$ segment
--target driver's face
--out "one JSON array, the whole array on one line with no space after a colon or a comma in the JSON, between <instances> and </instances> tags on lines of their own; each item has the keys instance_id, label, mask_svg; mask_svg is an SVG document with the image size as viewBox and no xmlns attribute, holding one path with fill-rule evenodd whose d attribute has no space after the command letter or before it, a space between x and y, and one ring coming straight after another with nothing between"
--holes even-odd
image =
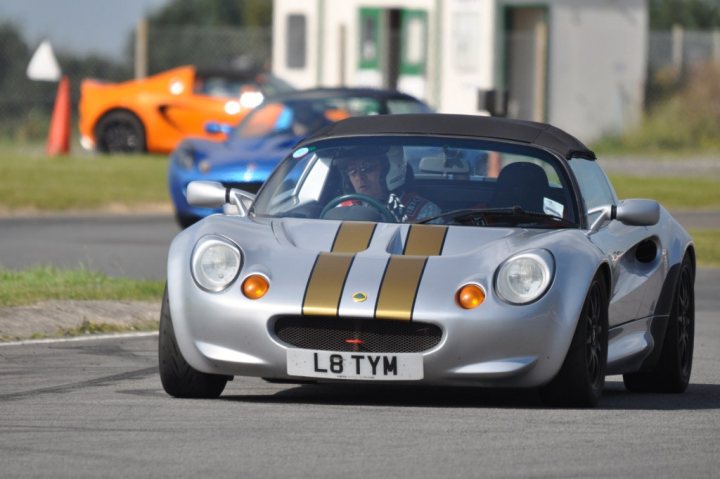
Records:
<instances>
[{"instance_id":1,"label":"driver's face","mask_svg":"<svg viewBox=\"0 0 720 479\"><path fill-rule=\"evenodd\" d=\"M382 169L378 161L360 160L351 160L346 167L345 172L349 179L356 193L361 193L382 201L385 200L385 192L383 187L381 175Z\"/></svg>"}]
</instances>

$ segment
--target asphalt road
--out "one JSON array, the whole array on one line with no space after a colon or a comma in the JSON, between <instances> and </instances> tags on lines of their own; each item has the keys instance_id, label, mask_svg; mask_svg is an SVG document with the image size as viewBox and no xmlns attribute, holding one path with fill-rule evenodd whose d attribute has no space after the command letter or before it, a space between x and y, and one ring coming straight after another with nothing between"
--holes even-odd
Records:
<instances>
[{"instance_id":1,"label":"asphalt road","mask_svg":"<svg viewBox=\"0 0 720 479\"><path fill-rule=\"evenodd\" d=\"M84 268L113 276L145 279L164 280L166 276L167 253L170 243L179 230L171 215L78 215L74 216L54 215L22 218L0 218L0 266L13 269L23 269L33 265L52 265L64 268Z\"/></svg>"},{"instance_id":2,"label":"asphalt road","mask_svg":"<svg viewBox=\"0 0 720 479\"><path fill-rule=\"evenodd\" d=\"M2 477L282 477L342 478L599 477L717 477L720 464L720 308L719 270L700 270L697 280L697 320L693 378L685 395L644 395L625 392L619 377L610 377L599 407L591 410L544 409L532 392L348 386L344 387L279 385L248 378L235 378L220 400L177 400L164 395L156 369L156 337L100 339L70 342L0 346L0 460Z\"/></svg>"}]
</instances>

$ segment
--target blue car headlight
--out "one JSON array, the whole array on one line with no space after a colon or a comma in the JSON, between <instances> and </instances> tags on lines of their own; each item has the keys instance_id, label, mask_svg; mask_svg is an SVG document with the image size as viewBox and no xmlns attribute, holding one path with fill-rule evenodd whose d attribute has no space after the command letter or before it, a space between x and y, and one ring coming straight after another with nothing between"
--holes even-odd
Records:
<instances>
[{"instance_id":1,"label":"blue car headlight","mask_svg":"<svg viewBox=\"0 0 720 479\"><path fill-rule=\"evenodd\" d=\"M192 276L199 287L205 291L214 292L222 291L237 278L242 264L242 253L236 245L221 237L208 234L199 240L194 250L191 265Z\"/></svg>"},{"instance_id":2,"label":"blue car headlight","mask_svg":"<svg viewBox=\"0 0 720 479\"><path fill-rule=\"evenodd\" d=\"M495 280L495 289L499 297L510 304L526 304L534 301L541 297L547 290L552 281L554 274L554 260L549 251L539 249L521 253L510 258L498 268Z\"/></svg>"},{"instance_id":3,"label":"blue car headlight","mask_svg":"<svg viewBox=\"0 0 720 479\"><path fill-rule=\"evenodd\" d=\"M184 169L189 170L193 168L195 163L194 153L192 149L180 147L177 151L175 158L175 160L180 167Z\"/></svg>"}]
</instances>

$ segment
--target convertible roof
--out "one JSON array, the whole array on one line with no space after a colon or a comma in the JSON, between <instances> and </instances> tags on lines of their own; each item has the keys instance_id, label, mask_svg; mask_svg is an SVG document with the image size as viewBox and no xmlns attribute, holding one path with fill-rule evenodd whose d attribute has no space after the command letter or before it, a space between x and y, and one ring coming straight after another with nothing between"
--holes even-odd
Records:
<instances>
[{"instance_id":1,"label":"convertible roof","mask_svg":"<svg viewBox=\"0 0 720 479\"><path fill-rule=\"evenodd\" d=\"M573 136L549 124L503 118L466 115L432 114L409 114L405 115L387 115L349 118L323 128L307 139L308 141L334 137L366 135L401 134L433 135L482 138L514 141L543 147L554 152L567 159L576 156L591 159L596 159L595 153Z\"/></svg>"}]
</instances>

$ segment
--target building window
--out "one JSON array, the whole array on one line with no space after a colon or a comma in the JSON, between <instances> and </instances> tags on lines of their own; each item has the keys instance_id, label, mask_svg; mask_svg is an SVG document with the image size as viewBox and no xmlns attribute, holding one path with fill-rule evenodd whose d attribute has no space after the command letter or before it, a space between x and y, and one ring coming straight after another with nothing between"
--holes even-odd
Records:
<instances>
[{"instance_id":1,"label":"building window","mask_svg":"<svg viewBox=\"0 0 720 479\"><path fill-rule=\"evenodd\" d=\"M306 19L305 15L297 14L292 14L287 16L287 25L286 64L288 68L299 69L305 68L306 64Z\"/></svg>"}]
</instances>

